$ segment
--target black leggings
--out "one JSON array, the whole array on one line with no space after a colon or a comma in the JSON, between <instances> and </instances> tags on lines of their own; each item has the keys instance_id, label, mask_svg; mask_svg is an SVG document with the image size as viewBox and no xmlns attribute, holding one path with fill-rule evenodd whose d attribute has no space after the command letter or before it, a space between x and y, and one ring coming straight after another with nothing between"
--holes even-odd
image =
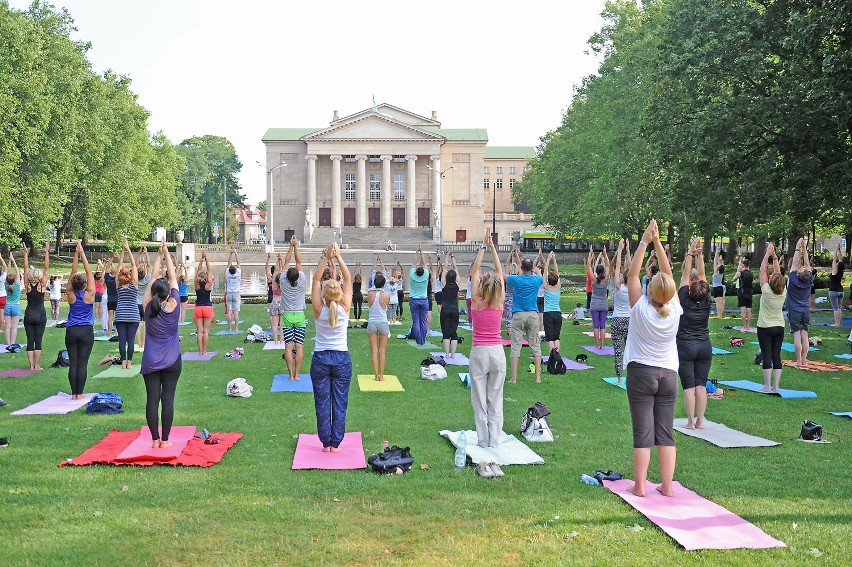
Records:
<instances>
[{"instance_id":1,"label":"black leggings","mask_svg":"<svg viewBox=\"0 0 852 567\"><path fill-rule=\"evenodd\" d=\"M757 336L762 356L762 369L782 369L782 363L780 354L785 333L785 328L780 325L775 327L757 327Z\"/></svg>"},{"instance_id":2,"label":"black leggings","mask_svg":"<svg viewBox=\"0 0 852 567\"><path fill-rule=\"evenodd\" d=\"M364 299L363 293L358 293L353 295L352 301L354 309L354 313L353 314L355 319L360 319L362 314L362 310Z\"/></svg>"},{"instance_id":3,"label":"black leggings","mask_svg":"<svg viewBox=\"0 0 852 567\"><path fill-rule=\"evenodd\" d=\"M401 318L403 315L404 294L404 290L397 290L398 303L397 308L397 316Z\"/></svg>"},{"instance_id":4,"label":"black leggings","mask_svg":"<svg viewBox=\"0 0 852 567\"><path fill-rule=\"evenodd\" d=\"M24 316L24 325L27 338L27 346L26 350L29 352L35 350L42 351L42 339L45 331L46 323L46 312L42 303L41 309L37 308L26 308Z\"/></svg>"},{"instance_id":5,"label":"black leggings","mask_svg":"<svg viewBox=\"0 0 852 567\"><path fill-rule=\"evenodd\" d=\"M135 336L140 322L134 322L116 321L115 324L118 333L119 353L121 360L132 360L134 352L135 342Z\"/></svg>"},{"instance_id":6,"label":"black leggings","mask_svg":"<svg viewBox=\"0 0 852 567\"><path fill-rule=\"evenodd\" d=\"M87 367L94 343L94 333L92 325L74 325L66 328L65 343L69 358L69 368L68 377L72 395L82 395L87 379Z\"/></svg>"},{"instance_id":7,"label":"black leggings","mask_svg":"<svg viewBox=\"0 0 852 567\"><path fill-rule=\"evenodd\" d=\"M177 384L183 366L180 355L173 364L165 369L143 374L147 393L146 414L146 420L153 440L161 439L158 429L158 411L160 403L162 403L162 441L168 441L174 417L174 398Z\"/></svg>"},{"instance_id":8,"label":"black leggings","mask_svg":"<svg viewBox=\"0 0 852 567\"><path fill-rule=\"evenodd\" d=\"M442 333L442 339L445 340L457 341L458 339L457 331L459 322L459 313L457 310L443 309L440 313L440 322Z\"/></svg>"}]
</instances>

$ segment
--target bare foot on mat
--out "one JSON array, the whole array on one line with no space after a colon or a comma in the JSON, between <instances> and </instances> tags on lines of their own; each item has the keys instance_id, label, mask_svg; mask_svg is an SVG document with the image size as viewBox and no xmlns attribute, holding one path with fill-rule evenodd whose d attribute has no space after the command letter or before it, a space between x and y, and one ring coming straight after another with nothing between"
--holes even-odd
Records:
<instances>
[{"instance_id":1,"label":"bare foot on mat","mask_svg":"<svg viewBox=\"0 0 852 567\"><path fill-rule=\"evenodd\" d=\"M661 494L668 497L673 497L673 494L671 490L665 491L664 490L662 486L662 485L656 487L656 490Z\"/></svg>"},{"instance_id":2,"label":"bare foot on mat","mask_svg":"<svg viewBox=\"0 0 852 567\"><path fill-rule=\"evenodd\" d=\"M633 486L626 489L627 491L636 496L641 497L645 497L645 494L644 490L639 490L637 485L635 483Z\"/></svg>"}]
</instances>

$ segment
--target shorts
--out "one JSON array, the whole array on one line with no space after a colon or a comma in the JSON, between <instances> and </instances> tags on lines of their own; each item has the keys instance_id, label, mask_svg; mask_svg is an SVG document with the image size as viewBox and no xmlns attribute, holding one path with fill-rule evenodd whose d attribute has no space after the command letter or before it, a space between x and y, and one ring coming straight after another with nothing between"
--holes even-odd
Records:
<instances>
[{"instance_id":1,"label":"shorts","mask_svg":"<svg viewBox=\"0 0 852 567\"><path fill-rule=\"evenodd\" d=\"M800 311L788 310L788 318L790 326L790 332L794 333L798 331L808 331L810 320L810 311Z\"/></svg>"},{"instance_id":2,"label":"shorts","mask_svg":"<svg viewBox=\"0 0 852 567\"><path fill-rule=\"evenodd\" d=\"M95 303L101 303L103 299L103 293L97 293L96 291L95 296Z\"/></svg>"},{"instance_id":3,"label":"shorts","mask_svg":"<svg viewBox=\"0 0 852 567\"><path fill-rule=\"evenodd\" d=\"M708 379L712 361L712 346L709 340L686 340L677 342L677 346L679 361L679 373L682 389L690 389L696 387L704 387Z\"/></svg>"},{"instance_id":4,"label":"shorts","mask_svg":"<svg viewBox=\"0 0 852 567\"><path fill-rule=\"evenodd\" d=\"M304 311L282 311L282 325L285 329L290 328L302 328L304 333L304 329L307 325Z\"/></svg>"},{"instance_id":5,"label":"shorts","mask_svg":"<svg viewBox=\"0 0 852 567\"><path fill-rule=\"evenodd\" d=\"M380 322L367 322L367 333L370 334L381 335L379 334L389 335L389 323L386 321L382 321Z\"/></svg>"},{"instance_id":6,"label":"shorts","mask_svg":"<svg viewBox=\"0 0 852 567\"><path fill-rule=\"evenodd\" d=\"M187 303L188 301L188 296L180 296L180 303Z\"/></svg>"},{"instance_id":7,"label":"shorts","mask_svg":"<svg viewBox=\"0 0 852 567\"><path fill-rule=\"evenodd\" d=\"M22 313L20 304L14 303L16 304L7 304L4 309L4 315L8 317L19 317Z\"/></svg>"},{"instance_id":8,"label":"shorts","mask_svg":"<svg viewBox=\"0 0 852 567\"><path fill-rule=\"evenodd\" d=\"M511 341L510 358L519 358L523 340L526 336L533 357L540 357L541 355L539 328L539 318L537 313L532 311L521 311L513 313L513 321L510 333Z\"/></svg>"},{"instance_id":9,"label":"shorts","mask_svg":"<svg viewBox=\"0 0 852 567\"><path fill-rule=\"evenodd\" d=\"M196 305L194 309L194 319L208 318L212 319L214 316L214 311L213 306L202 306Z\"/></svg>"},{"instance_id":10,"label":"shorts","mask_svg":"<svg viewBox=\"0 0 852 567\"><path fill-rule=\"evenodd\" d=\"M303 345L305 336L305 327L285 327L283 330L283 337L285 344L296 344ZM286 311L285 314L286 317Z\"/></svg>"},{"instance_id":11,"label":"shorts","mask_svg":"<svg viewBox=\"0 0 852 567\"><path fill-rule=\"evenodd\" d=\"M545 334L545 341L557 341L560 337L562 325L562 321L561 312L555 311L546 311L543 315L544 328Z\"/></svg>"},{"instance_id":12,"label":"shorts","mask_svg":"<svg viewBox=\"0 0 852 567\"><path fill-rule=\"evenodd\" d=\"M434 293L434 297L435 301L439 306L442 305L443 301L443 293L442 291L438 291Z\"/></svg>"},{"instance_id":13,"label":"shorts","mask_svg":"<svg viewBox=\"0 0 852 567\"><path fill-rule=\"evenodd\" d=\"M0 310L4 310L7 302L7 296L3 295L5 296L0 297Z\"/></svg>"},{"instance_id":14,"label":"shorts","mask_svg":"<svg viewBox=\"0 0 852 567\"><path fill-rule=\"evenodd\" d=\"M280 300L273 300L269 305L267 311L270 316L276 316L281 315L283 311L282 306Z\"/></svg>"},{"instance_id":15,"label":"shorts","mask_svg":"<svg viewBox=\"0 0 852 567\"><path fill-rule=\"evenodd\" d=\"M536 300L537 308L537 309L539 313L543 313L544 311L544 297L537 297L537 302Z\"/></svg>"},{"instance_id":16,"label":"shorts","mask_svg":"<svg viewBox=\"0 0 852 567\"><path fill-rule=\"evenodd\" d=\"M842 305L844 296L844 291L829 291L829 299L833 310L837 311L842 309Z\"/></svg>"},{"instance_id":17,"label":"shorts","mask_svg":"<svg viewBox=\"0 0 852 567\"><path fill-rule=\"evenodd\" d=\"M738 295L738 307L743 308L747 308L751 309L753 304L753 297L750 293L749 295Z\"/></svg>"},{"instance_id":18,"label":"shorts","mask_svg":"<svg viewBox=\"0 0 852 567\"><path fill-rule=\"evenodd\" d=\"M715 298L721 298L725 296L725 286L716 286L712 288L712 297Z\"/></svg>"},{"instance_id":19,"label":"shorts","mask_svg":"<svg viewBox=\"0 0 852 567\"><path fill-rule=\"evenodd\" d=\"M107 303L107 307L108 311L116 311L117 309L117 300L110 300L108 299Z\"/></svg>"},{"instance_id":20,"label":"shorts","mask_svg":"<svg viewBox=\"0 0 852 567\"><path fill-rule=\"evenodd\" d=\"M239 312L241 303L241 297L239 293L235 292L225 293L225 298L226 308L228 311Z\"/></svg>"}]
</instances>

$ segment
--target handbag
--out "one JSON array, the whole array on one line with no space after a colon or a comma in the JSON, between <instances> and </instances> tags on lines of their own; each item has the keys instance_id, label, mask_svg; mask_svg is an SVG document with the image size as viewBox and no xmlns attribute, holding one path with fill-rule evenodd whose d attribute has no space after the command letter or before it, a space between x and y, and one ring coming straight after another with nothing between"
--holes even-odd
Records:
<instances>
[{"instance_id":1,"label":"handbag","mask_svg":"<svg viewBox=\"0 0 852 567\"><path fill-rule=\"evenodd\" d=\"M414 460L409 447L399 447L395 445L394 446L385 448L383 452L369 456L367 460L373 471L378 474L400 474L408 472L413 464Z\"/></svg>"},{"instance_id":2,"label":"handbag","mask_svg":"<svg viewBox=\"0 0 852 567\"><path fill-rule=\"evenodd\" d=\"M535 404L528 409L528 413L533 417L539 419L550 415L551 411L547 407L546 405L539 401L536 401Z\"/></svg>"},{"instance_id":3,"label":"handbag","mask_svg":"<svg viewBox=\"0 0 852 567\"><path fill-rule=\"evenodd\" d=\"M807 441L822 441L823 426L809 420L804 420L803 423L800 435L800 439Z\"/></svg>"}]
</instances>

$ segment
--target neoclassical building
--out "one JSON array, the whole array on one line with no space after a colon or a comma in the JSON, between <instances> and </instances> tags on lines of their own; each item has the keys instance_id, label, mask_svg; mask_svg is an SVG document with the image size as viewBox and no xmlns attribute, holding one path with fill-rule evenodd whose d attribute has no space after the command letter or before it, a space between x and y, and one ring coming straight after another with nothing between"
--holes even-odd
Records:
<instances>
[{"instance_id":1,"label":"neoclassical building","mask_svg":"<svg viewBox=\"0 0 852 567\"><path fill-rule=\"evenodd\" d=\"M404 229L430 230L435 241L458 242L480 239L485 226L495 221L506 234L532 228L528 214L511 203L511 185L521 180L528 159L533 156L533 148L489 148L487 132L481 128L444 129L433 110L430 119L385 103L341 118L335 110L330 125L324 128L270 128L263 137L267 156L267 237L282 244L292 235L309 242L315 229L341 229L350 234L355 230L368 235L373 228L396 229L396 234L405 234Z\"/></svg>"}]
</instances>

